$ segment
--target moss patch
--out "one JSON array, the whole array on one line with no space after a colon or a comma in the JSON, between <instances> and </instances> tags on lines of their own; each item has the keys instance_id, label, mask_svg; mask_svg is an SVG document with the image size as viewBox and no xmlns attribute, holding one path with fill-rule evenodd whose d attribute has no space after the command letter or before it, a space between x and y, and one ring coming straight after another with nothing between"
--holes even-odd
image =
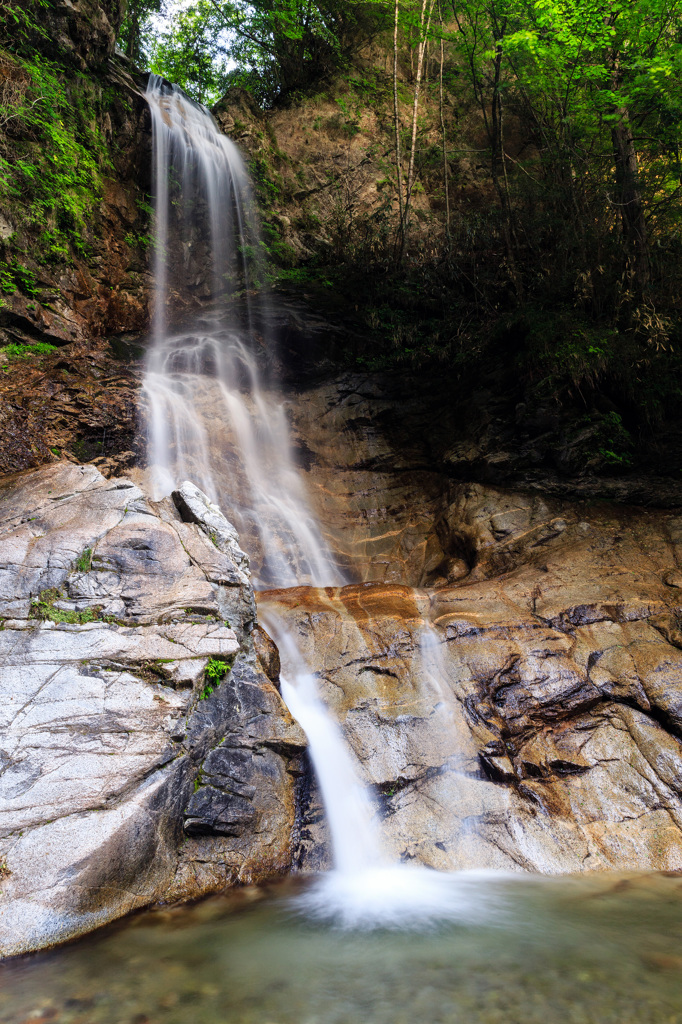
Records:
<instances>
[{"instance_id":1,"label":"moss patch","mask_svg":"<svg viewBox=\"0 0 682 1024\"><path fill-rule=\"evenodd\" d=\"M75 74L38 54L27 57L0 48L0 75L3 87L0 93L0 117L5 124L0 144L0 202L17 231L4 242L3 273L0 288L5 294L17 290L32 298L39 294L35 270L25 265L19 235L21 230L28 230L38 241L34 254L43 265L70 262L74 255L87 255L90 249L91 222L102 195L103 172L108 165L107 149L99 126L99 114L103 98L97 84L85 75Z\"/></svg>"},{"instance_id":2,"label":"moss patch","mask_svg":"<svg viewBox=\"0 0 682 1024\"><path fill-rule=\"evenodd\" d=\"M53 588L42 591L39 598L32 600L30 618L46 621L52 621L56 623L83 624L98 620L101 608L97 607L88 608L81 612L56 608L54 602L65 599L59 590Z\"/></svg>"}]
</instances>

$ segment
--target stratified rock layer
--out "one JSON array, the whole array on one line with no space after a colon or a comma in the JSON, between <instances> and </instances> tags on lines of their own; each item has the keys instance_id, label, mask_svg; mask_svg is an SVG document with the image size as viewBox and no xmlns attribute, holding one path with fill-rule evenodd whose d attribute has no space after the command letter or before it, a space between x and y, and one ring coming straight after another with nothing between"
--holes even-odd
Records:
<instances>
[{"instance_id":1,"label":"stratified rock layer","mask_svg":"<svg viewBox=\"0 0 682 1024\"><path fill-rule=\"evenodd\" d=\"M61 464L3 480L0 490L0 665L0 887L0 954L15 954L69 938L155 900L189 898L238 880L260 879L291 867L298 755L306 743L255 656L251 639L255 612L246 559L227 520L189 483L169 499L153 505L130 480L105 480L94 467Z\"/></svg>"},{"instance_id":2,"label":"stratified rock layer","mask_svg":"<svg viewBox=\"0 0 682 1024\"><path fill-rule=\"evenodd\" d=\"M299 390L291 397L293 438L300 464L305 467L309 492L324 531L351 580L403 583L422 587L456 582L466 577L471 567L473 533L458 511L463 481L480 481L482 494L489 494L494 510L498 485L538 495L525 501L556 508L559 520L565 507L574 517L577 499L592 501L596 499L674 509L682 506L682 489L678 482L634 474L596 477L586 465L577 473L560 473L542 462L538 468L528 446L505 427L505 412L484 395L463 406L450 388L428 387L403 375L344 373ZM507 526L491 522L487 532L501 539ZM507 559L507 548L501 543L496 558ZM545 533L555 532L545 514ZM580 452L571 449L571 460L579 462Z\"/></svg>"},{"instance_id":3,"label":"stratified rock layer","mask_svg":"<svg viewBox=\"0 0 682 1024\"><path fill-rule=\"evenodd\" d=\"M550 872L649 869L682 870L682 589L682 517L676 514L635 512L607 506L575 506L460 484L438 528L443 546L467 555L460 582L417 591L398 584L363 584L340 589L279 591L260 596L262 604L284 618L319 677L320 693L342 725L366 781L375 787L383 815L382 830L393 854L441 868L519 868ZM324 834L314 800L303 833L302 864L319 865Z\"/></svg>"}]
</instances>

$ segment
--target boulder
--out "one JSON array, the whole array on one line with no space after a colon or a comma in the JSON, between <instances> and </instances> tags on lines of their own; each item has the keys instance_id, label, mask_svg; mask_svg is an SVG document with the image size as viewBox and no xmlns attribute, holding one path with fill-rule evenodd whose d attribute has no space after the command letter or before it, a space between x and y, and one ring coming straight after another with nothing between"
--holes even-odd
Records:
<instances>
[{"instance_id":1,"label":"boulder","mask_svg":"<svg viewBox=\"0 0 682 1024\"><path fill-rule=\"evenodd\" d=\"M62 463L4 479L0 485L0 720L0 954L13 955L60 942L154 901L191 898L231 883L270 877L291 868L297 788L305 740L253 652L255 606L245 561L232 527L197 489L186 483L196 507L191 523L184 521L172 499L153 504L130 480L104 478L94 467ZM219 548L212 538L218 529L225 541Z\"/></svg>"}]
</instances>

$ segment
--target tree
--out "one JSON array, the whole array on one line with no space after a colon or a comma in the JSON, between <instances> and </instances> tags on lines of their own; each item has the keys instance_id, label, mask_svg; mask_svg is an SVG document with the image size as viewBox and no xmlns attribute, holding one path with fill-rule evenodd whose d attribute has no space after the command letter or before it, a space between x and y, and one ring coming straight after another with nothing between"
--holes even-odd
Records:
<instances>
[{"instance_id":1,"label":"tree","mask_svg":"<svg viewBox=\"0 0 682 1024\"><path fill-rule=\"evenodd\" d=\"M119 42L127 57L136 64L140 64L146 57L144 50L144 39L148 35L147 28L150 15L158 14L161 8L161 0L128 0L125 17L123 21L119 35Z\"/></svg>"},{"instance_id":2,"label":"tree","mask_svg":"<svg viewBox=\"0 0 682 1024\"><path fill-rule=\"evenodd\" d=\"M491 143L492 170L508 229L511 261L519 247L508 177L509 158L504 137L503 106L521 118L543 159L532 171L544 179L544 201L566 202L564 214L588 226L600 204L599 216L612 234L617 227L633 294L640 297L648 290L650 279L649 224L679 191L679 139L682 120L682 51L679 28L681 0L452 0L460 45L467 59L472 85L481 107Z\"/></svg>"},{"instance_id":3,"label":"tree","mask_svg":"<svg viewBox=\"0 0 682 1024\"><path fill-rule=\"evenodd\" d=\"M225 92L230 82L230 67L224 28L212 5L200 2L177 12L166 31L153 37L149 46L149 66L152 71L181 86L188 95L199 102L209 105L217 101Z\"/></svg>"},{"instance_id":4,"label":"tree","mask_svg":"<svg viewBox=\"0 0 682 1024\"><path fill-rule=\"evenodd\" d=\"M172 55L178 51L184 54L182 65L194 64L197 71L204 65L204 56L221 68L219 79L226 69L231 69L224 81L249 87L260 102L267 106L297 91L308 89L345 62L361 37L384 23L385 0L195 0L174 13L171 26L153 45L154 60L158 69L165 68L176 73L175 81L184 86L186 80L177 77L178 63ZM196 96L198 78L189 84Z\"/></svg>"},{"instance_id":5,"label":"tree","mask_svg":"<svg viewBox=\"0 0 682 1024\"><path fill-rule=\"evenodd\" d=\"M409 164L408 169L404 207L404 214L403 235L407 230L409 223L410 206L416 178L415 173L420 89L424 70L424 61L428 43L435 0L421 0L416 36L417 40L417 61L414 85Z\"/></svg>"},{"instance_id":6,"label":"tree","mask_svg":"<svg viewBox=\"0 0 682 1024\"><path fill-rule=\"evenodd\" d=\"M399 44L399 28L401 17L401 0L395 0L393 15L393 87L396 178L398 196L399 224L396 248L397 260L401 261L409 227L412 199L417 176L417 158L420 97L429 42L432 38L432 20L437 0L403 0L402 8L403 34L410 46L410 53L413 83L411 120L409 133L408 166L404 185L401 149L401 129L398 98ZM441 69L443 55L441 50ZM416 50L416 64L414 59Z\"/></svg>"}]
</instances>

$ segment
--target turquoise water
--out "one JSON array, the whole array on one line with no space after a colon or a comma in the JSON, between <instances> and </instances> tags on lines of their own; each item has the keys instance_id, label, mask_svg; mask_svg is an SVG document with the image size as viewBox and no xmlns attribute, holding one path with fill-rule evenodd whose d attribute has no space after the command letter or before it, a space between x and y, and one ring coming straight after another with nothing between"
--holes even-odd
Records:
<instances>
[{"instance_id":1,"label":"turquoise water","mask_svg":"<svg viewBox=\"0 0 682 1024\"><path fill-rule=\"evenodd\" d=\"M588 879L479 879L471 883L459 920L427 932L349 931L310 921L296 910L296 891L291 883L266 891L252 889L192 906L140 914L61 949L0 964L0 1022L52 1021L65 1024L442 1024L682 1024L682 878L651 875L635 877L600 876Z\"/></svg>"}]
</instances>

